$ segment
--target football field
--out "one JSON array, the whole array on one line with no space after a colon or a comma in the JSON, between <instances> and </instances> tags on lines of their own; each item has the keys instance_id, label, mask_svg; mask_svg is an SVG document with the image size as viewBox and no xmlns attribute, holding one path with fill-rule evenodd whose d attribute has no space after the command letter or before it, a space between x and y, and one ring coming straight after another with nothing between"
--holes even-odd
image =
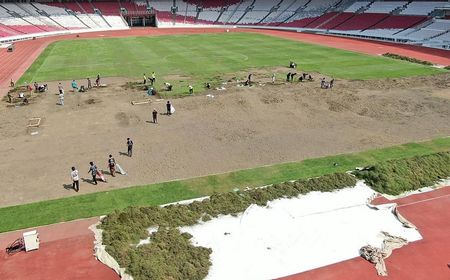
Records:
<instances>
[{"instance_id":1,"label":"football field","mask_svg":"<svg viewBox=\"0 0 450 280\"><path fill-rule=\"evenodd\" d=\"M223 75L255 69L266 69L288 65L289 61L295 61L299 66L298 71L316 72L337 78L350 79L367 79L414 76L441 73L445 71L427 66L381 57L372 56L321 46L308 44L260 34L238 33L225 33L221 34L212 34L141 37L68 40L51 43L47 48L25 73L20 82L38 82L81 79L99 74L104 77L120 77L141 78L145 72L148 76L154 70L159 77L166 77L169 82L171 76L184 77L185 80L179 78L172 82L184 84L188 80L195 85L200 85L205 81Z\"/></svg>"}]
</instances>

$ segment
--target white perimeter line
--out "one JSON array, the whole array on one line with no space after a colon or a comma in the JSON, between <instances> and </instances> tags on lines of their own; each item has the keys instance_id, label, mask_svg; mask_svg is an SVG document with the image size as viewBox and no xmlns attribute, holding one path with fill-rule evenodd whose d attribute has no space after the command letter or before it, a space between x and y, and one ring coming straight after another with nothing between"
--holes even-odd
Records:
<instances>
[{"instance_id":1,"label":"white perimeter line","mask_svg":"<svg viewBox=\"0 0 450 280\"><path fill-rule=\"evenodd\" d=\"M413 205L419 203L430 201L446 197L450 196L450 194L448 194L446 195L440 196L431 198L418 201L412 202L407 204L403 204L396 207L398 208L406 206Z\"/></svg>"}]
</instances>

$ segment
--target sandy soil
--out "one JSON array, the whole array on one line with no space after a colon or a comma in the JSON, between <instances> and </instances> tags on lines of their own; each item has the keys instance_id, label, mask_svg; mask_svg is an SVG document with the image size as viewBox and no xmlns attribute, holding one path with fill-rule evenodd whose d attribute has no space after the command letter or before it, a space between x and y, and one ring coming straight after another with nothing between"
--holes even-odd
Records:
<instances>
[{"instance_id":1,"label":"sandy soil","mask_svg":"<svg viewBox=\"0 0 450 280\"><path fill-rule=\"evenodd\" d=\"M172 100L177 112L171 116L159 115L159 124L150 124L151 112L155 107L161 113L165 111L164 101L132 106L130 101L145 98L145 93L122 88L127 80L120 78L105 79L109 86L103 89L95 89L87 93L68 93L69 81L64 83L66 89L65 106L57 106L56 83L50 84L50 90L32 101L30 105L21 107L7 107L7 102L1 101L0 146L0 206L5 206L74 195L74 191L70 188L70 166L77 166L82 178L80 194L182 178L192 177L314 157L351 152L442 136L450 135L450 74L431 77L366 81L349 81L337 80L333 90L320 90L318 82L296 83L284 83L286 69L277 69L280 73L274 86L269 81L270 73L265 70L255 71L254 80L258 82L254 87L239 87L234 83L225 84L226 91L211 90L205 94L214 94L214 99L203 95ZM107 170L107 156L111 153L128 172L128 176L108 177L108 183L89 184L88 161L94 161L102 170ZM134 157L124 157L126 137L131 137L135 142ZM42 125L37 129L27 129L28 117L43 117ZM321 75L314 75L317 81Z\"/></svg>"}]
</instances>

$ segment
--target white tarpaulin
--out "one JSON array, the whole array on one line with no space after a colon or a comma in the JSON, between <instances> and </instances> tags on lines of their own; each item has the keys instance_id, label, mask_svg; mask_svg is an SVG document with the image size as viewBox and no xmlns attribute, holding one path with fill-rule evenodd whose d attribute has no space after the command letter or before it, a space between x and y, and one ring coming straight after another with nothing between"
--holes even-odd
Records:
<instances>
[{"instance_id":1,"label":"white tarpaulin","mask_svg":"<svg viewBox=\"0 0 450 280\"><path fill-rule=\"evenodd\" d=\"M125 273L125 269L120 267L116 260L110 255L106 252L105 247L102 243L102 230L96 227L101 223L99 222L90 226L89 229L93 231L95 239L94 240L94 255L97 259L97 260L101 262L112 269L120 276L122 280L133 280L132 276Z\"/></svg>"},{"instance_id":2,"label":"white tarpaulin","mask_svg":"<svg viewBox=\"0 0 450 280\"><path fill-rule=\"evenodd\" d=\"M392 235L401 237L410 242L422 239L417 229L404 227L392 212L390 207L377 209L366 206L367 199L376 193L360 181L357 186L330 193L313 192L298 198L276 200L269 203L268 207L252 206L236 217L224 216L190 227L182 227L182 231L194 235L192 240L195 245L212 248L212 263L207 279L271 279L301 272L357 257L361 247L368 245L381 248L384 238L379 232L386 232Z\"/></svg>"}]
</instances>

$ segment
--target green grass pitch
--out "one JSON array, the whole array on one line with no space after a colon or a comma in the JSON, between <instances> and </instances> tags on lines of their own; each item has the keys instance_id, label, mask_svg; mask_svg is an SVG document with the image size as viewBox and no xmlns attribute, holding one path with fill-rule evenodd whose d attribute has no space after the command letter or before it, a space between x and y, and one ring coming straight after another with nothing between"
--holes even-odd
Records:
<instances>
[{"instance_id":1,"label":"green grass pitch","mask_svg":"<svg viewBox=\"0 0 450 280\"><path fill-rule=\"evenodd\" d=\"M263 35L247 33L224 33L218 34L184 35L172 36L115 38L101 39L81 39L55 42L48 47L25 73L19 82L39 82L78 79L100 75L106 77L128 77L140 80L144 72L148 75L154 70L159 78L168 75L181 75L189 77L190 81L178 82L173 82L176 94L189 83L199 87L217 75L230 74L255 68L266 68L287 66L291 59L299 64L299 71L315 71L338 78L351 79L368 79L425 75L444 72L445 71L427 66L381 57L372 56ZM162 79L158 79L158 86L162 86Z\"/></svg>"}]
</instances>

